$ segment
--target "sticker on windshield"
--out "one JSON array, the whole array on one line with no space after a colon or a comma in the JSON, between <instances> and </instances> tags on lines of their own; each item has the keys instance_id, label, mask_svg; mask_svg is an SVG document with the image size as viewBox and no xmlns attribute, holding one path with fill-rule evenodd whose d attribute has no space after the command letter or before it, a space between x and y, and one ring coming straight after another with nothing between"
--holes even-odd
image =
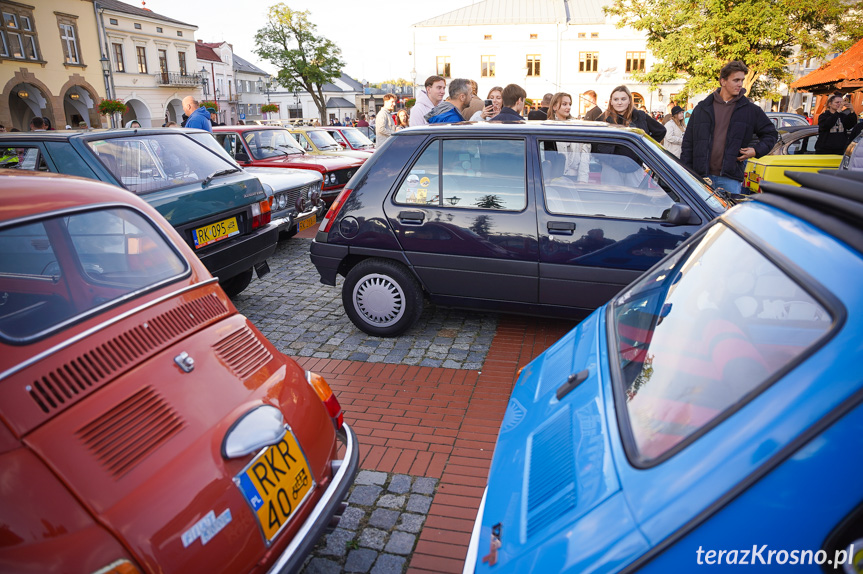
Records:
<instances>
[{"instance_id":1,"label":"sticker on windshield","mask_svg":"<svg viewBox=\"0 0 863 574\"><path fill-rule=\"evenodd\" d=\"M424 187L428 187L430 183L430 179L427 177L422 177L419 182L420 186Z\"/></svg>"},{"instance_id":2,"label":"sticker on windshield","mask_svg":"<svg viewBox=\"0 0 863 574\"><path fill-rule=\"evenodd\" d=\"M409 190L414 190L418 187L420 180L418 176L414 174L410 174L407 178L406 183Z\"/></svg>"}]
</instances>

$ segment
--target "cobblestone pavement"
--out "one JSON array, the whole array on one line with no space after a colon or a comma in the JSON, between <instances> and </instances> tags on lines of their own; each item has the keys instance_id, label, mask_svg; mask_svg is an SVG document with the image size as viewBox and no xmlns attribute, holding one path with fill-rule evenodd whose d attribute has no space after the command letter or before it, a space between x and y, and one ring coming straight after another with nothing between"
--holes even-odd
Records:
<instances>
[{"instance_id":1,"label":"cobblestone pavement","mask_svg":"<svg viewBox=\"0 0 863 574\"><path fill-rule=\"evenodd\" d=\"M268 260L271 272L262 279L255 278L246 290L233 300L239 311L247 316L279 350L291 356L464 369L481 369L498 325L498 314L438 308L428 302L417 324L399 338L381 338L368 335L357 329L345 314L341 300L341 285L344 279L339 277L336 288L320 283L320 277L308 256L311 240L295 237L279 243L275 255Z\"/></svg>"},{"instance_id":2,"label":"cobblestone pavement","mask_svg":"<svg viewBox=\"0 0 863 574\"><path fill-rule=\"evenodd\" d=\"M337 528L331 533L322 537L306 562L302 574L334 574L343 573L400 574L404 572L432 503L438 481L434 478L420 477L367 470L361 470L358 475L347 501L348 505Z\"/></svg>"}]
</instances>

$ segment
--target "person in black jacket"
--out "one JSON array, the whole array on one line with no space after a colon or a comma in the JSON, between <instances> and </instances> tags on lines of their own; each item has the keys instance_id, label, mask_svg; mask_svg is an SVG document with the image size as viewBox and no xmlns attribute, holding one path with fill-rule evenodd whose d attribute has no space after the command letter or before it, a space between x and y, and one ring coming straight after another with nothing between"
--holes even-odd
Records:
<instances>
[{"instance_id":1,"label":"person in black jacket","mask_svg":"<svg viewBox=\"0 0 863 574\"><path fill-rule=\"evenodd\" d=\"M816 153L823 154L843 154L849 142L849 131L854 128L857 119L856 115L847 103L844 108L842 95L834 94L828 98L826 109L818 118L818 136L815 146Z\"/></svg>"},{"instance_id":2,"label":"person in black jacket","mask_svg":"<svg viewBox=\"0 0 863 574\"><path fill-rule=\"evenodd\" d=\"M502 97L502 103L503 105L499 114L491 118L489 121L521 122L525 119L521 115L524 108L526 96L526 91L517 84L510 84L503 88Z\"/></svg>"},{"instance_id":3,"label":"person in black jacket","mask_svg":"<svg viewBox=\"0 0 863 574\"><path fill-rule=\"evenodd\" d=\"M721 68L719 81L720 87L696 106L692 113L683 138L681 161L703 177L709 177L715 189L733 193L740 193L746 159L760 157L770 152L778 138L778 132L763 110L745 97L744 81L749 68L741 61L732 61ZM756 136L758 141L752 144Z\"/></svg>"},{"instance_id":4,"label":"person in black jacket","mask_svg":"<svg viewBox=\"0 0 863 574\"><path fill-rule=\"evenodd\" d=\"M527 118L529 120L544 120L548 119L548 115L549 105L553 96L550 92L544 95L538 110L534 110L529 112Z\"/></svg>"}]
</instances>

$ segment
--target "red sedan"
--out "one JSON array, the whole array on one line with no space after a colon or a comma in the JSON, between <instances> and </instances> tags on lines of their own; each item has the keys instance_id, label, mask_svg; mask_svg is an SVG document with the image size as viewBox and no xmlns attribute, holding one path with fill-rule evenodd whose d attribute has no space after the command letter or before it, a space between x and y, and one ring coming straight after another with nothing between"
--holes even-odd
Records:
<instances>
[{"instance_id":1,"label":"red sedan","mask_svg":"<svg viewBox=\"0 0 863 574\"><path fill-rule=\"evenodd\" d=\"M358 468L358 443L326 381L280 353L235 307L193 252L158 212L136 196L103 183L49 174L0 175L4 206L0 219L0 420L0 572L288 572L297 570L334 515L338 515ZM343 458L336 453L339 441L345 445Z\"/></svg>"},{"instance_id":2,"label":"red sedan","mask_svg":"<svg viewBox=\"0 0 863 574\"><path fill-rule=\"evenodd\" d=\"M280 127L251 125L249 126L222 126L214 127L213 131L216 138L241 166L282 167L316 170L321 173L323 178L322 197L329 202L334 199L362 164L364 160L334 155L307 155L287 129Z\"/></svg>"}]
</instances>

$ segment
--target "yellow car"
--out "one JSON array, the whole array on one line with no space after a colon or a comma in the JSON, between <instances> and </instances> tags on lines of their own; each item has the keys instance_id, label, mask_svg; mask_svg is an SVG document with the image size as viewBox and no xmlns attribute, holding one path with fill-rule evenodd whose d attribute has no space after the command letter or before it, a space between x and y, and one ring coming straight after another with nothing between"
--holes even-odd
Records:
<instances>
[{"instance_id":1,"label":"yellow car","mask_svg":"<svg viewBox=\"0 0 863 574\"><path fill-rule=\"evenodd\" d=\"M804 126L800 128L788 128L780 129L780 138L769 154L762 157L749 159L744 166L744 174L743 189L753 193L759 193L762 180L798 186L799 184L785 176L785 170L816 172L821 169L836 169L839 165L843 156L836 154L816 154L814 149L818 134L818 126Z\"/></svg>"},{"instance_id":2,"label":"yellow car","mask_svg":"<svg viewBox=\"0 0 863 574\"><path fill-rule=\"evenodd\" d=\"M372 151L345 150L324 128L318 127L290 127L288 130L307 153L315 155L333 155L351 157L363 160L367 159L372 156Z\"/></svg>"}]
</instances>

